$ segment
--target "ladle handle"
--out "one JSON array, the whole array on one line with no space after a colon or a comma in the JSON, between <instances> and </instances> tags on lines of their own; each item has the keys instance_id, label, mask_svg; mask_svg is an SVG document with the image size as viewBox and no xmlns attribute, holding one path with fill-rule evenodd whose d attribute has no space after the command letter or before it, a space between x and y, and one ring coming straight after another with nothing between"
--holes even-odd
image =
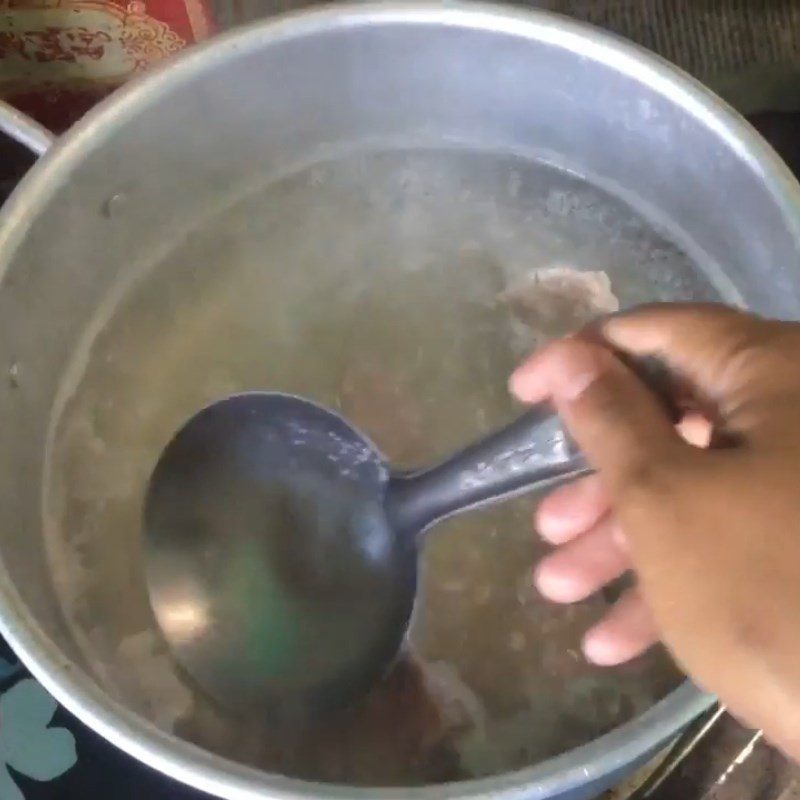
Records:
<instances>
[{"instance_id":1,"label":"ladle handle","mask_svg":"<svg viewBox=\"0 0 800 800\"><path fill-rule=\"evenodd\" d=\"M486 505L559 481L574 478L591 471L576 445L564 429L559 418L547 404L541 404L533 407L509 425L468 446L439 465L419 472L402 474L393 477L390 482L386 503L393 524L400 529L411 531L423 530L435 522L460 512ZM674 418L679 417L673 401L671 377L660 361L646 359L635 363L625 360L665 405L667 412Z\"/></svg>"},{"instance_id":2,"label":"ladle handle","mask_svg":"<svg viewBox=\"0 0 800 800\"><path fill-rule=\"evenodd\" d=\"M420 472L396 476L391 479L387 504L395 526L408 530L422 530L435 522L460 512L496 502L557 480L575 477L590 471L583 457L564 430L559 419L548 406L541 405L533 408L506 427L469 446L438 465Z\"/></svg>"}]
</instances>

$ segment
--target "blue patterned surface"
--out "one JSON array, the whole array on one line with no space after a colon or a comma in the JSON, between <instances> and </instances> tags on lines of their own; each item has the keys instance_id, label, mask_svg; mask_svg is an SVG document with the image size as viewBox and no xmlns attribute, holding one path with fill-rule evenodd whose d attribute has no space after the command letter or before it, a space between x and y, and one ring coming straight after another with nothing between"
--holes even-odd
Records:
<instances>
[{"instance_id":1,"label":"blue patterned surface","mask_svg":"<svg viewBox=\"0 0 800 800\"><path fill-rule=\"evenodd\" d=\"M62 708L28 673L0 638L0 770L0 800L105 800L112 797L116 800L199 800L209 797L187 788L137 762L103 740Z\"/></svg>"}]
</instances>

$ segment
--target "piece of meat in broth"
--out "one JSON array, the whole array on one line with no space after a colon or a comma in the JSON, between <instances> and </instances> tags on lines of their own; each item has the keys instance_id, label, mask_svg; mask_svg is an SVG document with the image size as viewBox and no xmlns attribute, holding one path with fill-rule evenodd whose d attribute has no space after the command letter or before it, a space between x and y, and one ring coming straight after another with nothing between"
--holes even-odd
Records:
<instances>
[{"instance_id":1,"label":"piece of meat in broth","mask_svg":"<svg viewBox=\"0 0 800 800\"><path fill-rule=\"evenodd\" d=\"M576 331L599 316L619 310L619 301L613 292L610 279L604 271L586 271L564 266L552 266L534 270L506 289L498 296L499 301L507 305L512 318L514 344L525 352L551 339L560 337Z\"/></svg>"}]
</instances>

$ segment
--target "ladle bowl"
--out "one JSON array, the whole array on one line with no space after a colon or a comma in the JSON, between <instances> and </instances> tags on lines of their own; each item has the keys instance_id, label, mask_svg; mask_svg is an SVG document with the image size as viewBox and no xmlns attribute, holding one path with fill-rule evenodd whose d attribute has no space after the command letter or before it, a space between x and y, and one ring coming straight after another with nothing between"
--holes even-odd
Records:
<instances>
[{"instance_id":1,"label":"ladle bowl","mask_svg":"<svg viewBox=\"0 0 800 800\"><path fill-rule=\"evenodd\" d=\"M276 721L297 722L340 708L368 689L383 675L400 649L415 601L419 536L440 519L587 471L586 464L549 408L537 406L505 428L469 446L438 466L414 473L396 473L371 441L336 413L299 397L267 392L236 395L213 404L192 417L166 447L149 482L144 515L146 575L154 614L167 641L189 675L224 707L252 712L255 707Z\"/></svg>"}]
</instances>

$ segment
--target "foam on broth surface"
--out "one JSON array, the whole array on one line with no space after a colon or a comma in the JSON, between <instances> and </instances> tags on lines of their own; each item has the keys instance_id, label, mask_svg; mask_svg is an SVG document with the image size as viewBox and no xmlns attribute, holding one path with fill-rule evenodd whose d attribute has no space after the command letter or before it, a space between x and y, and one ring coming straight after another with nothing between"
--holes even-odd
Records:
<instances>
[{"instance_id":1,"label":"foam on broth surface","mask_svg":"<svg viewBox=\"0 0 800 800\"><path fill-rule=\"evenodd\" d=\"M425 544L421 593L406 654L385 682L349 713L308 730L276 733L266 720L231 720L198 694L176 669L154 626L141 573L140 516L144 485L162 448L178 427L202 405L236 391L270 389L297 393L342 410L400 466L428 463L517 413L504 388L510 370L542 337L561 333L557 319L538 329L527 302L532 273L569 280L574 271L594 271L601 311L617 297L623 306L647 300L733 298L699 270L682 250L620 200L569 174L529 159L454 150L349 154L304 168L243 196L195 229L134 282L79 356L53 423L44 508L49 556L65 616L93 674L116 697L159 725L214 751L273 772L348 784L413 785L497 773L527 765L590 739L639 713L678 682L678 674L659 651L624 669L590 668L578 653L580 634L608 605L602 596L572 607L556 607L537 597L531 584L531 564L546 550L531 531L532 498L447 522ZM562 319L564 329L575 324L575 304L569 301Z\"/></svg>"}]
</instances>

